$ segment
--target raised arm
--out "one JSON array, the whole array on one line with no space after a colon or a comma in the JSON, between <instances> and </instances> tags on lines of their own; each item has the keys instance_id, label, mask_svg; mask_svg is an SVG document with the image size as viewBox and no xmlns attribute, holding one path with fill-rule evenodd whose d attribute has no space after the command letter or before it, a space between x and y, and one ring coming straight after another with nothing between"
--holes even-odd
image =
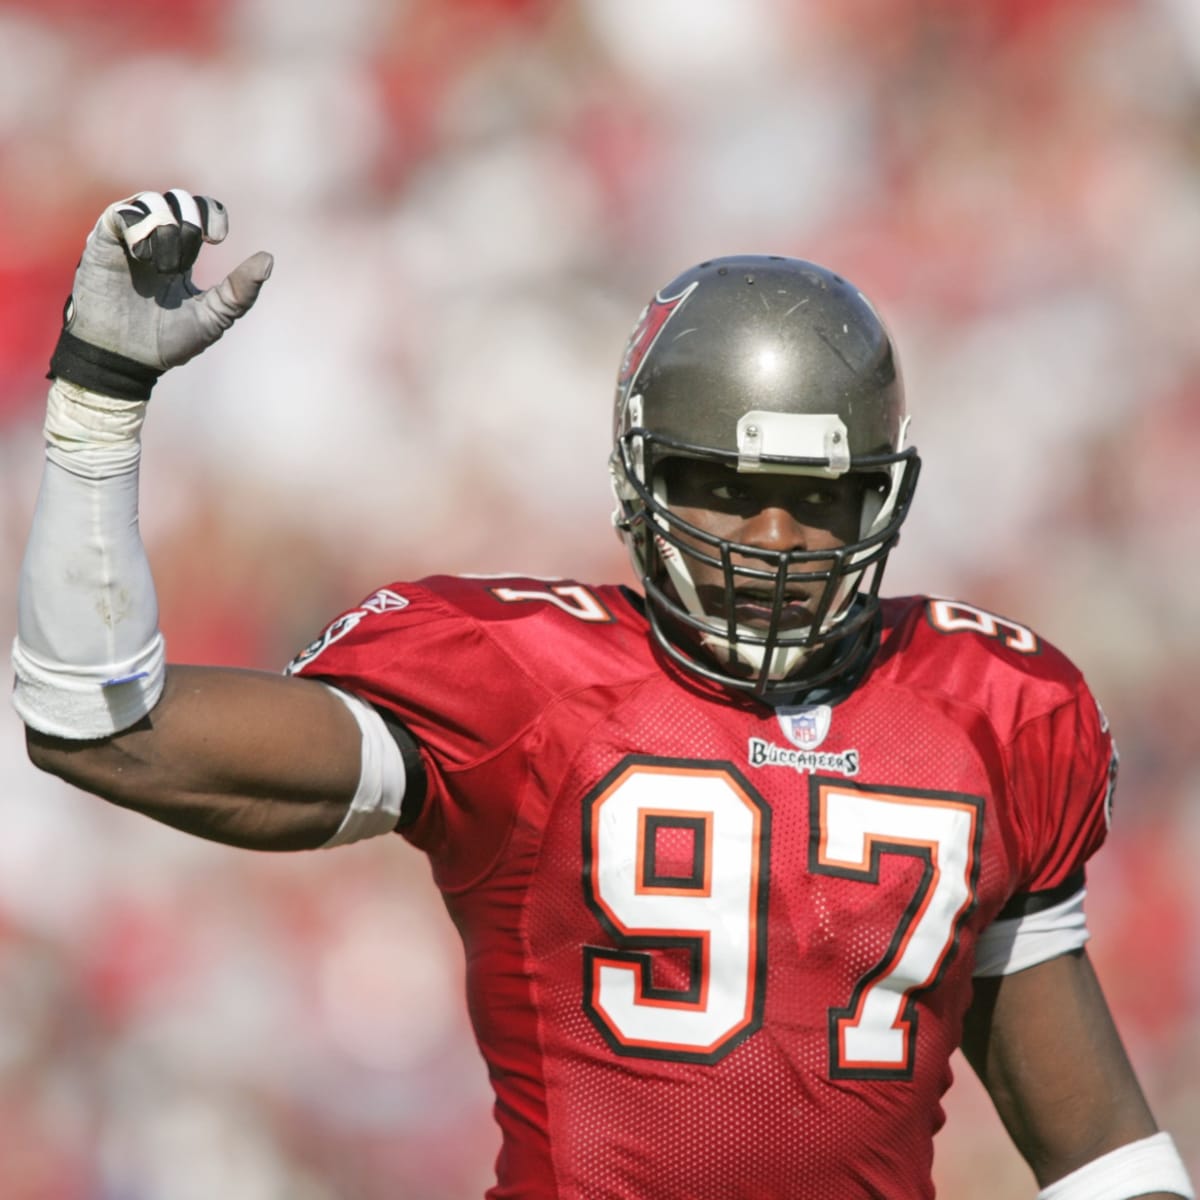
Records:
<instances>
[{"instance_id":1,"label":"raised arm","mask_svg":"<svg viewBox=\"0 0 1200 1200\"><path fill-rule=\"evenodd\" d=\"M166 666L153 580L137 527L140 432L151 389L161 373L201 353L252 306L272 267L270 255L255 253L207 292L193 285L190 270L204 241L220 242L228 231L225 210L216 201L178 191L141 194L107 208L86 242L51 365L44 476L20 578L17 635L13 650L15 707L27 726L30 758L36 765L104 798L200 836L260 849L297 849L350 840L395 826L404 789L404 767L399 748L374 709L312 681L224 669Z\"/></svg>"},{"instance_id":2,"label":"raised arm","mask_svg":"<svg viewBox=\"0 0 1200 1200\"><path fill-rule=\"evenodd\" d=\"M964 1033L963 1051L990 1095L1007 1130L1038 1180L1042 1200L1133 1200L1173 1200L1194 1197L1187 1175L1168 1136L1159 1131L1125 1052L1086 952L1080 949L1010 975L979 979Z\"/></svg>"},{"instance_id":3,"label":"raised arm","mask_svg":"<svg viewBox=\"0 0 1200 1200\"><path fill-rule=\"evenodd\" d=\"M312 681L249 671L172 665L167 668L161 697L150 713L128 728L100 739L79 740L55 736L27 727L27 746L32 763L84 790L195 835L248 848L272 850L308 849L324 845L338 830L359 782L361 737L352 715L330 690Z\"/></svg>"}]
</instances>

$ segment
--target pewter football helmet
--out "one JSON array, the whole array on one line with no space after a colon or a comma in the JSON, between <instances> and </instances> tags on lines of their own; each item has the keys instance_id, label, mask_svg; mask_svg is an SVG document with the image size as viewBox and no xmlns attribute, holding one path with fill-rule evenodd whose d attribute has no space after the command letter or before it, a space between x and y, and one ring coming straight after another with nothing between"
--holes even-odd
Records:
<instances>
[{"instance_id":1,"label":"pewter football helmet","mask_svg":"<svg viewBox=\"0 0 1200 1200\"><path fill-rule=\"evenodd\" d=\"M901 376L890 336L870 302L849 282L813 263L775 256L738 256L704 262L671 281L644 309L630 338L618 377L611 470L617 505L613 520L644 586L653 635L671 658L691 672L768 698L834 683L861 664L872 644L882 571L910 507L920 464L915 449L905 445L907 426ZM661 464L675 456L720 462L742 473L770 473L836 479L851 473L865 475L859 538L838 550L766 550L717 538L685 521L673 510ZM821 594L817 611L805 628L789 628L782 619L789 592L800 585ZM688 559L720 569L724 582L724 603L707 609L692 579ZM750 627L735 620L735 599L743 588L772 596L770 620Z\"/></svg>"}]
</instances>

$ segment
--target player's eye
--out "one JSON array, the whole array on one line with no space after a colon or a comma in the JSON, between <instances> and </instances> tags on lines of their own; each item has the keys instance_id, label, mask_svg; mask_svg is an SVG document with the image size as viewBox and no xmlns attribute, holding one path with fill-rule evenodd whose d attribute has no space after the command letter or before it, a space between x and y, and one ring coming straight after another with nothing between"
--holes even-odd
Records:
<instances>
[{"instance_id":1,"label":"player's eye","mask_svg":"<svg viewBox=\"0 0 1200 1200\"><path fill-rule=\"evenodd\" d=\"M735 482L719 482L711 485L710 492L713 498L726 502L743 502L750 496L747 488Z\"/></svg>"},{"instance_id":2,"label":"player's eye","mask_svg":"<svg viewBox=\"0 0 1200 1200\"><path fill-rule=\"evenodd\" d=\"M818 487L807 491L800 497L801 503L807 506L818 507L826 507L836 502L837 497L831 489Z\"/></svg>"}]
</instances>

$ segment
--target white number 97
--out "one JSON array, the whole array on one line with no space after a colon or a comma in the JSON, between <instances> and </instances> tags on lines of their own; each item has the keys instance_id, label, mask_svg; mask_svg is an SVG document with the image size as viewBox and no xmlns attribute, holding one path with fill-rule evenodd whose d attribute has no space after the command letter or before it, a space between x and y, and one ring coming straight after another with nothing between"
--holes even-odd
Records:
<instances>
[{"instance_id":1,"label":"white number 97","mask_svg":"<svg viewBox=\"0 0 1200 1200\"><path fill-rule=\"evenodd\" d=\"M765 994L770 808L729 764L629 758L585 800L585 887L587 902L614 945L584 948L584 1008L614 1053L714 1064L762 1025ZM953 953L976 892L983 810L981 798L963 794L874 787L815 777L810 779L809 872L814 876L834 876L859 887L879 887L882 858L897 855L917 860L911 889L895 897L895 925L883 956L858 979L847 1002L830 1007L830 1074L836 1078L908 1078L913 1068L918 995L936 986Z\"/></svg>"}]
</instances>

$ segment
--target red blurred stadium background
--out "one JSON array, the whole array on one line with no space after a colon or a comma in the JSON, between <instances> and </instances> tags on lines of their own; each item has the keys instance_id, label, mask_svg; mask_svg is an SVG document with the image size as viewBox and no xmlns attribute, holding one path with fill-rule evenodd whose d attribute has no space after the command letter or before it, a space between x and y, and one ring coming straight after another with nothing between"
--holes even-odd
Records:
<instances>
[{"instance_id":1,"label":"red blurred stadium background","mask_svg":"<svg viewBox=\"0 0 1200 1200\"><path fill-rule=\"evenodd\" d=\"M608 396L625 335L650 291L699 258L747 250L813 257L849 275L876 299L899 337L926 473L889 588L951 593L1032 624L1080 662L1111 717L1124 753L1114 836L1090 873L1092 950L1153 1104L1200 1178L1200 533L1200 11L1187 0L848 0L836 5L768 0L579 0L349 0L333 6L310 0L7 0L0 14L0 614L15 625L15 580L39 473L43 373L83 234L105 203L139 188L181 186L218 195L232 210L231 244L206 252L202 282L259 246L276 252L278 267L257 311L223 346L160 385L147 432L143 519L174 659L278 667L334 614L380 583L439 570L507 570L625 578L621 549L607 530ZM0 723L0 1192L6 1200L384 1200L466 1200L481 1195L496 1147L483 1072L465 1023L456 943L420 859L398 840L278 860L193 842L41 778L25 762L16 717ZM937 1156L941 1193L956 1200L1017 1200L1035 1188L961 1059Z\"/></svg>"}]
</instances>

